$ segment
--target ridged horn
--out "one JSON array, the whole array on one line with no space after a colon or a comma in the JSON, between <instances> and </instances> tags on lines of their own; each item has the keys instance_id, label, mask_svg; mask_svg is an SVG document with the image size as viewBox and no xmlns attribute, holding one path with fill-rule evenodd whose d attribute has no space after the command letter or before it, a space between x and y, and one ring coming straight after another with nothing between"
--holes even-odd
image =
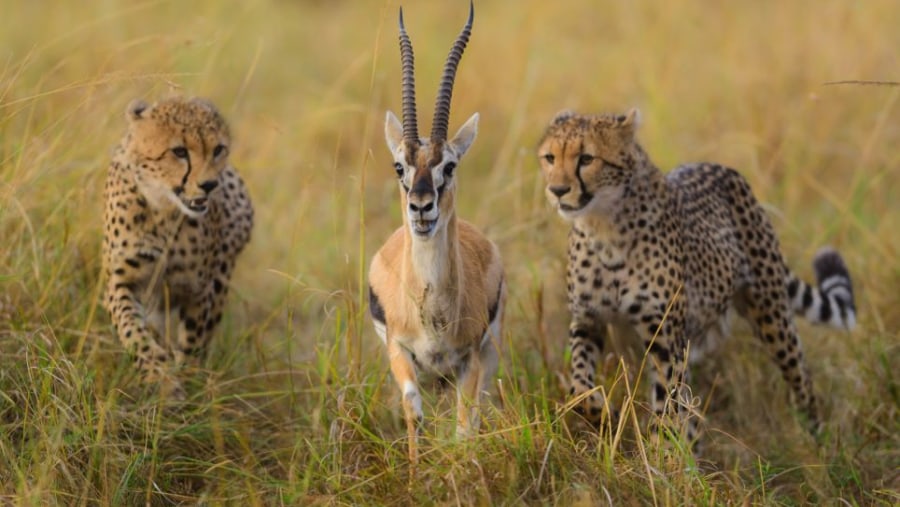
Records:
<instances>
[{"instance_id":1,"label":"ridged horn","mask_svg":"<svg viewBox=\"0 0 900 507\"><path fill-rule=\"evenodd\" d=\"M418 144L419 140L417 122L415 92L414 71L414 57L412 45L404 25L402 6L399 11L399 39L401 56L402 76L402 113L403 135L405 141Z\"/></svg>"},{"instance_id":2,"label":"ridged horn","mask_svg":"<svg viewBox=\"0 0 900 507\"><path fill-rule=\"evenodd\" d=\"M436 101L434 117L430 136L433 143L443 142L447 140L451 98L457 68L470 37L474 14L474 6L472 1L470 0L470 11L468 20L451 48L446 61L443 74Z\"/></svg>"}]
</instances>

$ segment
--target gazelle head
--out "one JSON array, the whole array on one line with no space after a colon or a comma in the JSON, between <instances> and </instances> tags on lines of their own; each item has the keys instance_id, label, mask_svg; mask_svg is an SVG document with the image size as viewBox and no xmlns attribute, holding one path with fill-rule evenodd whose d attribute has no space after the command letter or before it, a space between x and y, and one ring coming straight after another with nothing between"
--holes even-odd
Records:
<instances>
[{"instance_id":1,"label":"gazelle head","mask_svg":"<svg viewBox=\"0 0 900 507\"><path fill-rule=\"evenodd\" d=\"M456 70L470 36L474 12L471 2L468 21L454 43L447 58L437 97L430 138L419 138L417 123L414 80L414 60L412 46L404 26L402 7L400 11L399 24L402 71L402 124L391 111L386 113L385 130L386 141L394 159L394 164L403 193L402 201L405 207L406 221L414 238L427 240L444 228L454 212L455 190L455 168L476 137L479 116L476 112L465 123L451 140L447 140L449 116L452 91Z\"/></svg>"}]
</instances>

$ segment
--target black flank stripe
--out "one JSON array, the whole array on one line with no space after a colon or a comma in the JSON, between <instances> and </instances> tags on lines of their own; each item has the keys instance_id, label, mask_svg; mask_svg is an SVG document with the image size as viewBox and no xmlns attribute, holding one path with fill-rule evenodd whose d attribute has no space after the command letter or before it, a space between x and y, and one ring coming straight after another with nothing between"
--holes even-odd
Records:
<instances>
[{"instance_id":1,"label":"black flank stripe","mask_svg":"<svg viewBox=\"0 0 900 507\"><path fill-rule=\"evenodd\" d=\"M495 318L497 314L499 307L500 298L504 281L501 277L501 281L498 285L497 293L495 298L493 302L489 307L488 312L488 324L490 324Z\"/></svg>"},{"instance_id":2,"label":"black flank stripe","mask_svg":"<svg viewBox=\"0 0 900 507\"><path fill-rule=\"evenodd\" d=\"M386 323L384 309L377 295L374 291L370 285L369 287L369 309L373 319L378 322L384 324Z\"/></svg>"}]
</instances>

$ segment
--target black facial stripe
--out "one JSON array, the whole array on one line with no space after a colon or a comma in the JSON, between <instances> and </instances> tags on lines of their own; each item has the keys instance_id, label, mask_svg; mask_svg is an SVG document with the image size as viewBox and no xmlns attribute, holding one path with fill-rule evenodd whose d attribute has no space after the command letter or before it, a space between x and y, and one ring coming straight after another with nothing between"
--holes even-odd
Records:
<instances>
[{"instance_id":1,"label":"black facial stripe","mask_svg":"<svg viewBox=\"0 0 900 507\"><path fill-rule=\"evenodd\" d=\"M188 155L186 159L188 167L186 172L183 178L182 179L181 186L184 187L190 174L192 169L192 165L190 157L190 152L188 152ZM185 146L187 145L186 140L183 139L183 145Z\"/></svg>"},{"instance_id":2,"label":"black facial stripe","mask_svg":"<svg viewBox=\"0 0 900 507\"><path fill-rule=\"evenodd\" d=\"M433 180L430 171L424 171L421 175L417 174L413 181L412 193L417 194L427 194L432 192L434 188L433 185Z\"/></svg>"},{"instance_id":3,"label":"black facial stripe","mask_svg":"<svg viewBox=\"0 0 900 507\"><path fill-rule=\"evenodd\" d=\"M625 170L624 167L609 161L605 159L601 159L602 162L607 165L616 169L623 171Z\"/></svg>"},{"instance_id":4,"label":"black facial stripe","mask_svg":"<svg viewBox=\"0 0 900 507\"><path fill-rule=\"evenodd\" d=\"M580 202L585 203L592 199L593 195L588 191L581 174L582 166L576 162L576 177L578 181L580 187L581 193Z\"/></svg>"},{"instance_id":5,"label":"black facial stripe","mask_svg":"<svg viewBox=\"0 0 900 507\"><path fill-rule=\"evenodd\" d=\"M414 167L415 166L419 144L417 143L404 143L406 148L406 165L410 167Z\"/></svg>"}]
</instances>

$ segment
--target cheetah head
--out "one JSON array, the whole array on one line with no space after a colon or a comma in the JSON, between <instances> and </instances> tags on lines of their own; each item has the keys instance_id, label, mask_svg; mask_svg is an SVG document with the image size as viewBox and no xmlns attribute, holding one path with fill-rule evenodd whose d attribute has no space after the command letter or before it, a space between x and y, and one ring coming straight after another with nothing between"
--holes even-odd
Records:
<instances>
[{"instance_id":1,"label":"cheetah head","mask_svg":"<svg viewBox=\"0 0 900 507\"><path fill-rule=\"evenodd\" d=\"M189 217L198 218L208 211L210 195L219 187L220 175L228 164L230 136L227 124L214 105L203 99L174 97L150 105L140 100L133 101L126 110L128 132L123 143L124 152L129 159L136 185L152 206L158 209L176 208Z\"/></svg>"},{"instance_id":2,"label":"cheetah head","mask_svg":"<svg viewBox=\"0 0 900 507\"><path fill-rule=\"evenodd\" d=\"M640 148L635 141L635 132L639 122L639 113L635 108L624 115L608 115L584 116L569 112L560 113L551 123L538 145L538 156L546 185L545 192L549 201L564 218L571 220L588 213L608 213L614 210L628 180L633 173L635 162L640 155Z\"/></svg>"}]
</instances>

